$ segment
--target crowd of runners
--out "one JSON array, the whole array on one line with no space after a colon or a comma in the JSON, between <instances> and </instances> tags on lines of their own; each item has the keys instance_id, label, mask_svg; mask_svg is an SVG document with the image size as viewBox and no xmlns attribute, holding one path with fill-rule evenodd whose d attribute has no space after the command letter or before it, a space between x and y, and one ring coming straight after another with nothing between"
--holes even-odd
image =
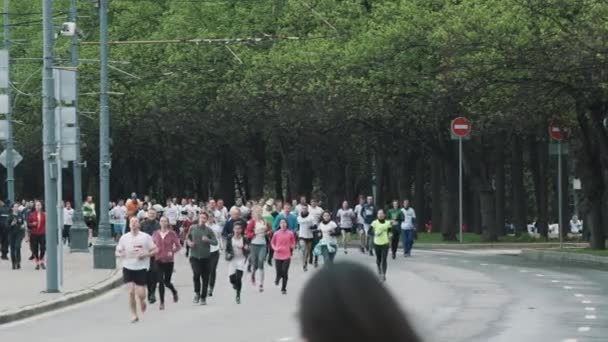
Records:
<instances>
[{"instance_id":1,"label":"crowd of runners","mask_svg":"<svg viewBox=\"0 0 608 342\"><path fill-rule=\"evenodd\" d=\"M157 287L161 311L165 309L165 290L170 289L174 303L180 298L171 281L176 255L182 251L188 259L192 270L194 297L192 303L206 305L218 282L216 277L219 260L223 257L228 267L229 281L235 292L235 301L240 304L244 275L260 293L265 289L265 265L275 268L274 284L280 288L282 294L286 294L292 258L302 258L302 271L307 272L310 267L319 267L320 258L323 264L332 264L340 249L347 255L351 235L358 234L360 252L376 257L379 280L386 281L389 252L395 260L400 240L403 247L403 256L410 257L417 215L407 200L393 202L389 209L377 208L372 197L359 196L359 203L353 207L345 200L335 214L323 209L318 201L313 198L309 203L305 197L291 203L271 199L244 202L240 199L228 210L221 199L210 199L206 202L197 202L190 199L168 199L164 206L146 197L141 200L133 193L130 199L113 204L110 213L113 234L117 241L116 255L122 259L124 280L128 285L132 321L137 322L148 305L157 302Z\"/></svg>"},{"instance_id":2,"label":"crowd of runners","mask_svg":"<svg viewBox=\"0 0 608 342\"><path fill-rule=\"evenodd\" d=\"M146 196L141 200L133 193L129 199L111 203L109 214L112 234L117 242L116 254L122 262L124 280L128 284L130 305L134 322L139 320L138 309L143 312L148 304L159 302L161 311L165 309L165 294L168 289L174 302L179 301L179 295L171 280L175 266L175 256L182 252L190 263L193 279L194 303L205 305L213 293L217 283L216 272L221 257L228 266L229 281L235 292L235 302L240 303L244 276L260 292L265 291L266 265L275 268L274 284L286 295L292 258L301 258L303 273L322 264L332 264L338 252L348 253L351 237L358 236L356 245L361 252L375 257L379 279L385 282L389 255L395 260L400 241L406 258L410 256L416 222L416 215L408 200L392 202L388 208L377 208L373 198L360 196L354 208L345 200L337 211L327 211L316 198L309 201L304 197L290 203L271 199L245 202L238 198L229 210L221 199L210 199L203 203L190 199L168 199L163 206ZM34 269L45 269L46 219L42 201L23 201L7 206L0 202L0 216L1 238L2 259L8 259L9 251L13 269L21 269L21 245L24 237L29 244ZM83 204L83 218L89 228L90 246L97 233L97 215L93 198L88 196ZM67 201L63 211L63 242L69 245L75 210Z\"/></svg>"}]
</instances>

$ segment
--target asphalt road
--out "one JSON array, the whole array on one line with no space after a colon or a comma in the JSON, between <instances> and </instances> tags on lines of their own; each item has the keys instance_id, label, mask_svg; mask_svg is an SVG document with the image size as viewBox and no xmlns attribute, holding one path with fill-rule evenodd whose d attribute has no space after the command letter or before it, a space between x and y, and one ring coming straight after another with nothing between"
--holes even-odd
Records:
<instances>
[{"instance_id":1,"label":"asphalt road","mask_svg":"<svg viewBox=\"0 0 608 342\"><path fill-rule=\"evenodd\" d=\"M605 341L608 334L608 272L591 269L563 268L528 262L509 254L514 251L415 251L414 257L389 260L387 285L396 298L404 307L426 341L479 341L500 342L525 341L562 342ZM173 341L191 338L226 342L277 341L298 341L299 331L296 316L299 292L312 271L303 273L299 259L292 264L287 295L281 295L279 289L272 284L274 269L266 270L266 291L260 294L247 281L242 297L242 304L237 305L234 300L234 293L228 282L226 265L220 261L218 284L214 295L205 307L191 304L191 292L190 272L185 258L180 257L175 283L180 291L181 300L178 304L168 303L167 310L160 312L157 307L151 307L139 324L130 324L125 289L119 289L97 299L77 306L9 325L0 326L0 337L6 341L41 340L45 342ZM375 260L352 249L349 255L339 254L337 260L351 260L364 263L373 269Z\"/></svg>"}]
</instances>

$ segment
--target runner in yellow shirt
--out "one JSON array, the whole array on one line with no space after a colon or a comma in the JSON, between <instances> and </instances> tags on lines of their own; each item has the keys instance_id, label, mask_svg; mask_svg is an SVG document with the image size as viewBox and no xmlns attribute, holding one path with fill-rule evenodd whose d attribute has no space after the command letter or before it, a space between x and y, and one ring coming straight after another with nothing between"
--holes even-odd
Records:
<instances>
[{"instance_id":1,"label":"runner in yellow shirt","mask_svg":"<svg viewBox=\"0 0 608 342\"><path fill-rule=\"evenodd\" d=\"M371 225L374 232L374 244L376 256L376 261L380 278L383 282L386 281L387 261L389 246L389 240L388 233L391 229L391 221L386 220L386 215L383 209L377 211L377 219L373 221Z\"/></svg>"}]
</instances>

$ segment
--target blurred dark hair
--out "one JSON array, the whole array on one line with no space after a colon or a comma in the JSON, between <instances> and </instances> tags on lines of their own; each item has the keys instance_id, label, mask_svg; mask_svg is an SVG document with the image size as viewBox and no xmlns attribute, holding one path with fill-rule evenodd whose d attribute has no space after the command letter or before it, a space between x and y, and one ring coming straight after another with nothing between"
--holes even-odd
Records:
<instances>
[{"instance_id":1,"label":"blurred dark hair","mask_svg":"<svg viewBox=\"0 0 608 342\"><path fill-rule=\"evenodd\" d=\"M300 299L300 308L299 317L302 335L307 342L331 342L344 341L355 342L359 341L366 342L374 341L391 342L417 342L421 341L408 322L403 311L399 307L388 291L379 281L377 277L363 265L349 262L340 262L323 268L314 274L305 286Z\"/></svg>"}]
</instances>

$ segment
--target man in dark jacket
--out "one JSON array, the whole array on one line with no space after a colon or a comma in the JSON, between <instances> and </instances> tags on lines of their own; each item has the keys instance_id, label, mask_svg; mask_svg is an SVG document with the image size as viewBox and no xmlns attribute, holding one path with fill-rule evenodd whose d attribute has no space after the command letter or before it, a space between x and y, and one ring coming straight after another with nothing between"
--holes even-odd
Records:
<instances>
[{"instance_id":1,"label":"man in dark jacket","mask_svg":"<svg viewBox=\"0 0 608 342\"><path fill-rule=\"evenodd\" d=\"M224 226L222 233L222 237L226 239L232 236L233 234L233 229L235 222L240 222L242 227L246 227L247 226L247 222L241 218L241 213L239 209L235 207L232 207L230 211L230 218L226 223Z\"/></svg>"},{"instance_id":2,"label":"man in dark jacket","mask_svg":"<svg viewBox=\"0 0 608 342\"><path fill-rule=\"evenodd\" d=\"M149 304L154 304L156 300L155 294L158 281L158 272L156 264L154 257L150 257L150 266L147 275L148 298ZM149 208L147 212L147 217L142 221L141 226L141 231L142 231L151 236L152 236L155 231L160 229L160 225L157 219L157 212L153 208Z\"/></svg>"},{"instance_id":3,"label":"man in dark jacket","mask_svg":"<svg viewBox=\"0 0 608 342\"><path fill-rule=\"evenodd\" d=\"M3 201L0 201L0 228L1 260L8 260L9 245L8 232L9 228L8 223L8 219L9 213L8 208Z\"/></svg>"}]
</instances>

